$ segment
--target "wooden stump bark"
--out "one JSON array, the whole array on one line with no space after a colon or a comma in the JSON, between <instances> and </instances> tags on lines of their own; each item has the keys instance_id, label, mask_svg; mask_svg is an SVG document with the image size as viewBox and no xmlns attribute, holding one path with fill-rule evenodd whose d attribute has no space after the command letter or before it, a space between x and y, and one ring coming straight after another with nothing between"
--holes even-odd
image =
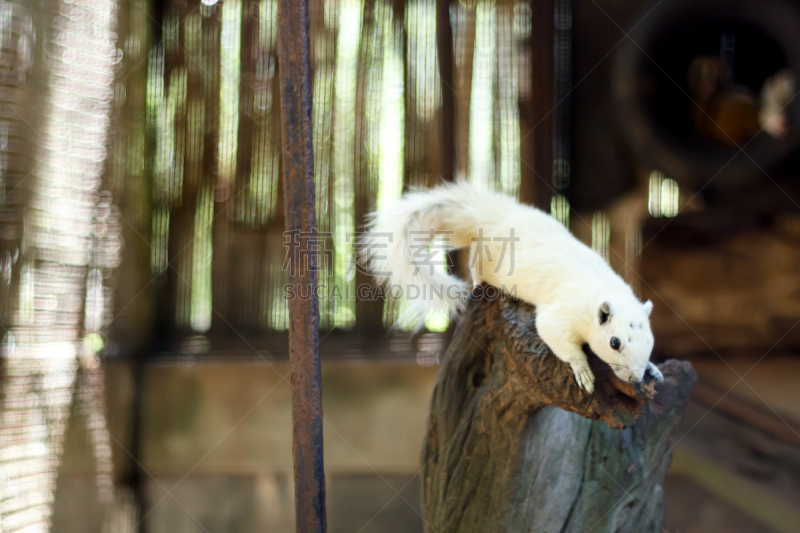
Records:
<instances>
[{"instance_id":1,"label":"wooden stump bark","mask_svg":"<svg viewBox=\"0 0 800 533\"><path fill-rule=\"evenodd\" d=\"M569 366L554 356L536 333L533 306L499 295L493 287L478 286L445 355L436 381L422 454L422 504L427 533L507 532L554 533L624 532L641 533L664 531L665 516L663 484L675 431L697 376L690 363L671 360L659 366L666 380L656 386L648 382L638 387L619 381L606 364L592 354L589 359L597 380L594 394L590 395L578 387Z\"/></svg>"}]
</instances>

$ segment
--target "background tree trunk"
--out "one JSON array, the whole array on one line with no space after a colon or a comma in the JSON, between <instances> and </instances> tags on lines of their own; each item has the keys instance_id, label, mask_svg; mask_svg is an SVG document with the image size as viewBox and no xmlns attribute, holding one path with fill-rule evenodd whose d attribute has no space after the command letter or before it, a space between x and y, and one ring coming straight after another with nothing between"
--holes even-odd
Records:
<instances>
[{"instance_id":1,"label":"background tree trunk","mask_svg":"<svg viewBox=\"0 0 800 533\"><path fill-rule=\"evenodd\" d=\"M491 286L478 287L443 360L433 394L427 432L422 451L422 499L427 531L448 532L663 532L665 519L663 483L675 430L697 376L690 363L671 360L660 366L666 380L655 388L650 382L636 388L617 379L606 364L591 354L590 363L598 381L593 396L578 388L569 366L554 356L536 334L533 306L498 295Z\"/></svg>"}]
</instances>

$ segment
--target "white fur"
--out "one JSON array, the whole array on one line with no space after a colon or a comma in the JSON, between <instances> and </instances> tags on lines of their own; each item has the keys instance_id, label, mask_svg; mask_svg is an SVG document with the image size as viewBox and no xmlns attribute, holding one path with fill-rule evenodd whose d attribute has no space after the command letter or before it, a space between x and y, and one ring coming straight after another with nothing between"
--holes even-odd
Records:
<instances>
[{"instance_id":1,"label":"white fur","mask_svg":"<svg viewBox=\"0 0 800 533\"><path fill-rule=\"evenodd\" d=\"M657 369L648 363L654 342L648 319L653 303L640 303L628 284L614 272L602 257L577 239L553 217L533 207L521 204L507 195L478 189L467 183L457 183L407 194L392 206L370 216L367 233L361 243L361 253L380 280L405 288L415 286L421 289L422 297L410 301L408 310L421 324L429 309L443 309L454 315L464 307L469 285L462 280L419 264L420 239L432 229L443 235L455 249L472 246L473 276L476 283L487 282L520 299L536 306L536 324L539 335L558 357L571 365L579 385L592 393L595 380L581 345L588 343L592 351L609 364L621 380L640 383L648 366L658 379ZM509 239L512 228L518 241L506 246L505 255L501 258L504 242L492 238ZM611 337L618 337L622 347L618 352L610 347ZM601 324L600 308L611 310L609 319ZM475 245L481 230L485 240Z\"/></svg>"}]
</instances>

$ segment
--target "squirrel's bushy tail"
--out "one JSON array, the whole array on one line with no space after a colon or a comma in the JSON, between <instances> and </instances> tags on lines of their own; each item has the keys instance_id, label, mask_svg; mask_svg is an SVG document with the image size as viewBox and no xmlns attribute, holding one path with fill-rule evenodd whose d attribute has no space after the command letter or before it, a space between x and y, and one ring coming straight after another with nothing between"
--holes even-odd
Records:
<instances>
[{"instance_id":1,"label":"squirrel's bushy tail","mask_svg":"<svg viewBox=\"0 0 800 533\"><path fill-rule=\"evenodd\" d=\"M457 249L469 246L489 208L485 201L500 195L479 190L466 182L445 185L429 190L416 190L408 193L388 208L369 214L367 230L360 243L360 257L379 282L395 287L407 296L407 304L399 320L402 323L414 323L421 328L429 311L438 310L451 316L461 311L465 306L470 284L445 272L440 268L433 268L431 243L435 236L440 236L448 249ZM443 250L436 255L441 261Z\"/></svg>"}]
</instances>

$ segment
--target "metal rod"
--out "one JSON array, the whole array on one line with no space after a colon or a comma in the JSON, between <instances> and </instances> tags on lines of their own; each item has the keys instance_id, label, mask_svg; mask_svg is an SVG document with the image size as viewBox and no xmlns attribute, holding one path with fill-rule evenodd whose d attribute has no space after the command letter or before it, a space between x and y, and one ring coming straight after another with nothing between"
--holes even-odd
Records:
<instances>
[{"instance_id":1,"label":"metal rod","mask_svg":"<svg viewBox=\"0 0 800 533\"><path fill-rule=\"evenodd\" d=\"M289 300L290 325L289 330L289 351L292 368L292 401L296 531L304 533L322 533L326 532L325 481L323 463L322 411L319 342L319 311L316 296L316 259L314 242L317 238L315 205L311 115L312 87L310 51L309 0L279 0L278 9L279 34L278 43L282 133L285 216L288 244L289 283L293 286L295 297Z\"/></svg>"}]
</instances>

